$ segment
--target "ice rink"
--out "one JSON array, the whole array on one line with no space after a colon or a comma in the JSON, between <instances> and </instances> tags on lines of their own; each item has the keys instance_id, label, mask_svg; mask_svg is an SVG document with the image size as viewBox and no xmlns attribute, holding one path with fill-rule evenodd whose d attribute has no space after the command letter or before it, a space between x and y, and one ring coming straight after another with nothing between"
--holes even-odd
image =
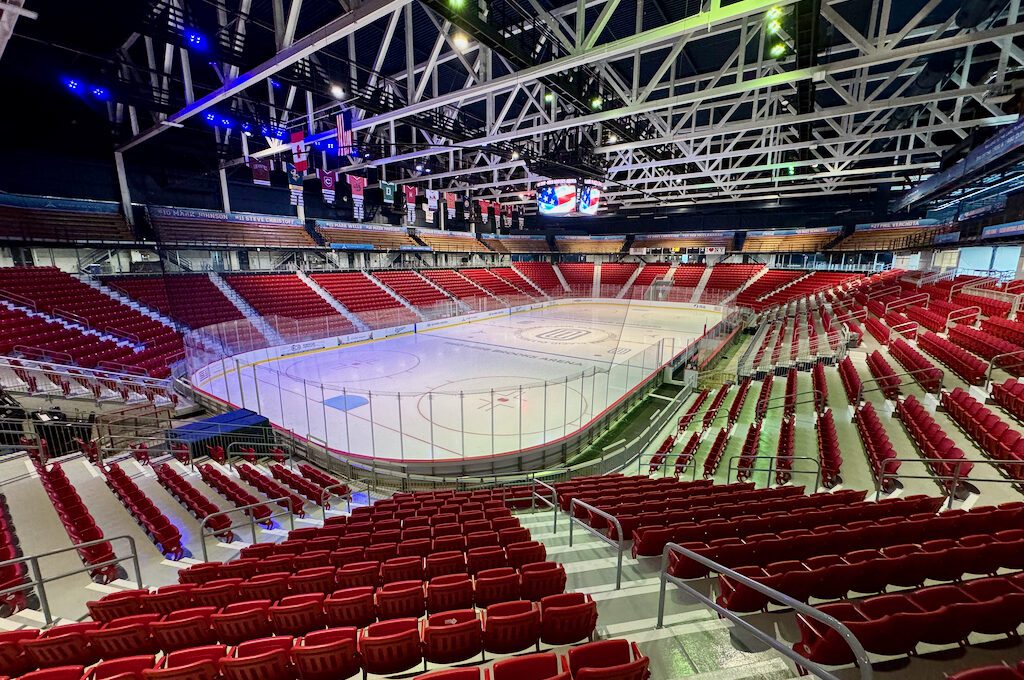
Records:
<instances>
[{"instance_id":1,"label":"ice rink","mask_svg":"<svg viewBox=\"0 0 1024 680\"><path fill-rule=\"evenodd\" d=\"M564 303L411 333L248 363L215 373L197 386L212 395L263 414L274 423L340 451L382 459L416 461L469 459L516 451L561 438L590 421L722 318L718 310L640 301L606 300Z\"/></svg>"}]
</instances>

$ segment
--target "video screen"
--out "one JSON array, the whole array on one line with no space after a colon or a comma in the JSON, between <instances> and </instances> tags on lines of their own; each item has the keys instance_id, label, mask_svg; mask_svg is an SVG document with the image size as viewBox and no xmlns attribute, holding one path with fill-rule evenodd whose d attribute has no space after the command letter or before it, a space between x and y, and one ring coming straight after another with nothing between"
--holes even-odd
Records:
<instances>
[{"instance_id":1,"label":"video screen","mask_svg":"<svg viewBox=\"0 0 1024 680\"><path fill-rule=\"evenodd\" d=\"M576 182L552 182L537 185L537 201L538 211L540 215L559 216L569 215L576 211Z\"/></svg>"}]
</instances>

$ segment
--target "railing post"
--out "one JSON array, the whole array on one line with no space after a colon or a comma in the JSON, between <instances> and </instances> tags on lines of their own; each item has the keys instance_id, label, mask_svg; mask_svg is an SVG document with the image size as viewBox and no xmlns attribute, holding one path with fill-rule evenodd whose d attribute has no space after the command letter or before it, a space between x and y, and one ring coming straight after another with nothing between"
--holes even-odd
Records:
<instances>
[{"instance_id":1,"label":"railing post","mask_svg":"<svg viewBox=\"0 0 1024 680\"><path fill-rule=\"evenodd\" d=\"M131 552L131 556L137 587L140 589L144 589L137 549L134 538L127 536L125 537L128 538Z\"/></svg>"},{"instance_id":2,"label":"railing post","mask_svg":"<svg viewBox=\"0 0 1024 680\"><path fill-rule=\"evenodd\" d=\"M45 583L43 583L40 571L38 557L32 556L29 561L32 577L36 584L36 590L39 602L39 606L43 613L46 626L52 625L53 620L45 588Z\"/></svg>"}]
</instances>

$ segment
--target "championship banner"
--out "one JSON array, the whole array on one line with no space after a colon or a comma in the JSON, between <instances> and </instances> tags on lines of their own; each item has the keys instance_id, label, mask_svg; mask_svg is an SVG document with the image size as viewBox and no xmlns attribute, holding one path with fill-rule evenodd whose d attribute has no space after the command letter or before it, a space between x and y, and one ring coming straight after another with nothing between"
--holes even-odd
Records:
<instances>
[{"instance_id":1,"label":"championship banner","mask_svg":"<svg viewBox=\"0 0 1024 680\"><path fill-rule=\"evenodd\" d=\"M293 159L295 169L300 173L304 174L308 168L308 158L306 146L304 142L305 135L302 131L291 133L291 142L293 145Z\"/></svg>"},{"instance_id":2,"label":"championship banner","mask_svg":"<svg viewBox=\"0 0 1024 680\"><path fill-rule=\"evenodd\" d=\"M428 189L425 191L427 202L427 209L431 211L436 211L438 207L439 193L441 193L437 190L432 190Z\"/></svg>"},{"instance_id":3,"label":"championship banner","mask_svg":"<svg viewBox=\"0 0 1024 680\"><path fill-rule=\"evenodd\" d=\"M490 202L486 200L479 200L478 203L479 207L480 217L479 224L486 227L489 223L489 214Z\"/></svg>"},{"instance_id":4,"label":"championship banner","mask_svg":"<svg viewBox=\"0 0 1024 680\"><path fill-rule=\"evenodd\" d=\"M317 173L321 183L324 201L329 204L335 204L336 194L337 171L332 170L330 171L321 169L317 169Z\"/></svg>"},{"instance_id":5,"label":"championship banner","mask_svg":"<svg viewBox=\"0 0 1024 680\"><path fill-rule=\"evenodd\" d=\"M354 114L350 108L337 115L336 119L337 129L337 140L339 147L339 153L343 155L351 155L354 149L353 120Z\"/></svg>"},{"instance_id":6,"label":"championship banner","mask_svg":"<svg viewBox=\"0 0 1024 680\"><path fill-rule=\"evenodd\" d=\"M448 219L454 219L456 207L456 193L445 192L444 199L446 206Z\"/></svg>"},{"instance_id":7,"label":"championship banner","mask_svg":"<svg viewBox=\"0 0 1024 680\"><path fill-rule=\"evenodd\" d=\"M353 218L360 221L364 218L364 192L367 180L363 177L347 174L347 180L350 186L353 202Z\"/></svg>"},{"instance_id":8,"label":"championship banner","mask_svg":"<svg viewBox=\"0 0 1024 680\"><path fill-rule=\"evenodd\" d=\"M415 186L405 185L403 187L406 211L406 215L407 221L410 225L415 223L416 200L417 198L418 192Z\"/></svg>"},{"instance_id":9,"label":"championship banner","mask_svg":"<svg viewBox=\"0 0 1024 680\"><path fill-rule=\"evenodd\" d=\"M255 185L266 186L271 186L270 175L271 170L269 162L261 159L249 158L249 165L252 175L252 180Z\"/></svg>"},{"instance_id":10,"label":"championship banner","mask_svg":"<svg viewBox=\"0 0 1024 680\"><path fill-rule=\"evenodd\" d=\"M383 195L383 203L389 204L393 205L397 186L396 184L382 181L378 183Z\"/></svg>"},{"instance_id":11,"label":"championship banner","mask_svg":"<svg viewBox=\"0 0 1024 680\"><path fill-rule=\"evenodd\" d=\"M286 170L288 178L288 182L290 191L290 204L298 206L303 205L303 176L296 166L290 163L286 163Z\"/></svg>"}]
</instances>

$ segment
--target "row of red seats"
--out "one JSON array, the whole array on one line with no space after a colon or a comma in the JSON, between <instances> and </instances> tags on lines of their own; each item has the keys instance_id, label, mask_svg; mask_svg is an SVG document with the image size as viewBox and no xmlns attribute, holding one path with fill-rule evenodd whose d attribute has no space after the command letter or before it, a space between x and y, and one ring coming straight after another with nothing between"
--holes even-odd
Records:
<instances>
[{"instance_id":1,"label":"row of red seats","mask_svg":"<svg viewBox=\"0 0 1024 680\"><path fill-rule=\"evenodd\" d=\"M220 515L220 508L204 494L187 481L168 464L160 464L153 468L159 483L192 514L201 522L211 515L216 515L205 524L212 529L218 537L227 542L231 542L234 537L231 528L231 521L227 515Z\"/></svg>"},{"instance_id":2,"label":"row of red seats","mask_svg":"<svg viewBox=\"0 0 1024 680\"><path fill-rule=\"evenodd\" d=\"M1024 373L1024 350L1018 345L987 332L968 327L962 324L955 324L949 331L948 337L951 341L988 360L1012 375L1019 375Z\"/></svg>"},{"instance_id":3,"label":"row of red seats","mask_svg":"<svg viewBox=\"0 0 1024 680\"><path fill-rule=\"evenodd\" d=\"M254 505L261 501L222 472L209 464L205 464L198 467L202 479L219 493L230 501L237 507L242 507L252 505L256 506L246 510L244 514L253 516L255 520L269 527L272 523L270 517L272 513L271 509L264 504Z\"/></svg>"},{"instance_id":4,"label":"row of red seats","mask_svg":"<svg viewBox=\"0 0 1024 680\"><path fill-rule=\"evenodd\" d=\"M297 492L316 505L321 505L324 501L323 497L324 491L322 486L290 470L282 465L271 465L269 469L273 478L281 482Z\"/></svg>"},{"instance_id":5,"label":"row of red seats","mask_svg":"<svg viewBox=\"0 0 1024 680\"><path fill-rule=\"evenodd\" d=\"M866 329L880 344L884 345L888 344L890 337L890 329L884 322L874 317L867 317L864 324Z\"/></svg>"},{"instance_id":6,"label":"row of red seats","mask_svg":"<svg viewBox=\"0 0 1024 680\"><path fill-rule=\"evenodd\" d=\"M864 331L854 318L843 320L843 324L851 335L850 344L855 347L860 345L863 337Z\"/></svg>"},{"instance_id":7,"label":"row of red seats","mask_svg":"<svg viewBox=\"0 0 1024 680\"><path fill-rule=\"evenodd\" d=\"M904 312L909 319L918 323L922 326L936 333L944 332L947 322L947 315L933 310L914 305L904 308Z\"/></svg>"},{"instance_id":8,"label":"row of red seats","mask_svg":"<svg viewBox=\"0 0 1024 680\"><path fill-rule=\"evenodd\" d=\"M720 387L703 417L702 422L702 429L707 429L713 423L722 404L731 387L731 383L725 383Z\"/></svg>"},{"instance_id":9,"label":"row of red seats","mask_svg":"<svg viewBox=\"0 0 1024 680\"><path fill-rule=\"evenodd\" d=\"M901 464L884 428L871 402L865 402L855 413L855 423L867 456L875 480L880 481L882 490L889 492L895 487L896 481L891 475L895 474L899 469Z\"/></svg>"},{"instance_id":10,"label":"row of red seats","mask_svg":"<svg viewBox=\"0 0 1024 680\"><path fill-rule=\"evenodd\" d=\"M875 379L877 385L887 399L895 399L899 397L900 393L901 380L895 373L892 368L878 350L870 353L867 357L867 364L870 372Z\"/></svg>"},{"instance_id":11,"label":"row of red seats","mask_svg":"<svg viewBox=\"0 0 1024 680\"><path fill-rule=\"evenodd\" d=\"M166 516L123 470L115 463L104 470L106 484L156 544L158 544L163 554L173 560L179 560L184 554L180 531L171 523Z\"/></svg>"},{"instance_id":12,"label":"row of red seats","mask_svg":"<svg viewBox=\"0 0 1024 680\"><path fill-rule=\"evenodd\" d=\"M701 442L702 433L694 432L690 437L676 458L674 465L674 475L677 480L685 469L690 465Z\"/></svg>"},{"instance_id":13,"label":"row of red seats","mask_svg":"<svg viewBox=\"0 0 1024 680\"><path fill-rule=\"evenodd\" d=\"M952 302L960 305L964 307L979 307L984 315L988 317L1007 317L1011 309L1011 303L1001 300L997 300L977 295L960 293L953 295Z\"/></svg>"},{"instance_id":14,"label":"row of red seats","mask_svg":"<svg viewBox=\"0 0 1024 680\"><path fill-rule=\"evenodd\" d=\"M951 540L974 536L967 544L979 544L978 537L984 537L987 546L993 536L1008 546L1003 550L1011 565L1024 563L1024 552L1015 551L1024 537L1024 512L1019 502L1002 506L985 506L968 511L935 514L922 513L908 517L887 517L874 522L856 521L841 525L827 525L812 529L750 535L743 538L720 539L710 542L693 542L682 546L727 567L762 566L784 560L811 561L820 556L845 555L854 551L873 550L904 544L928 545L936 552L942 553L944 546L952 548ZM707 568L680 553L671 553L670 574L682 578L701 578L708 574ZM951 549L950 558L963 557L963 553Z\"/></svg>"},{"instance_id":15,"label":"row of red seats","mask_svg":"<svg viewBox=\"0 0 1024 680\"><path fill-rule=\"evenodd\" d=\"M795 445L795 416L784 416L780 425L775 464L776 470L776 483L780 485L786 484L791 480Z\"/></svg>"},{"instance_id":16,"label":"row of red seats","mask_svg":"<svg viewBox=\"0 0 1024 680\"><path fill-rule=\"evenodd\" d=\"M822 413L827 409L828 403L828 387L823 363L816 363L812 369L811 373L815 407L816 412Z\"/></svg>"},{"instance_id":17,"label":"row of red seats","mask_svg":"<svg viewBox=\"0 0 1024 680\"><path fill-rule=\"evenodd\" d=\"M266 544L258 548L262 551L272 546L277 555L287 552L290 545L301 546L300 541L309 541L305 549L328 549L386 543L395 543L417 539L430 539L439 540L451 537L464 537L477 533L492 533L513 536L515 531L525 531L528 537L530 531L520 528L518 517L502 516L487 520L483 512L466 512L459 515L448 514L425 517L419 516L403 520L393 519L354 523L349 525L329 523L321 527L309 527L291 530L288 541L280 544ZM332 537L335 541L334 548L323 545ZM257 546L250 546L244 550L257 551ZM314 548L312 544L313 540L318 540L318 547Z\"/></svg>"},{"instance_id":18,"label":"row of red seats","mask_svg":"<svg viewBox=\"0 0 1024 680\"><path fill-rule=\"evenodd\" d=\"M910 436L927 459L931 459L929 466L935 475L942 477L950 477L955 475L962 479L967 477L974 466L972 462L967 461L963 452L945 433L928 412L912 394L897 404L895 413L904 424ZM941 480L943 486L951 488L953 483L951 479ZM954 460L963 462L938 462L936 461Z\"/></svg>"},{"instance_id":19,"label":"row of red seats","mask_svg":"<svg viewBox=\"0 0 1024 680\"><path fill-rule=\"evenodd\" d=\"M700 392L684 414L678 422L677 431L681 432L688 428L705 401L709 395L709 390L705 389Z\"/></svg>"},{"instance_id":20,"label":"row of red seats","mask_svg":"<svg viewBox=\"0 0 1024 680\"><path fill-rule=\"evenodd\" d=\"M762 421L756 421L748 427L737 465L737 481L743 482L749 478L754 467L756 457L759 451L761 427Z\"/></svg>"},{"instance_id":21,"label":"row of red seats","mask_svg":"<svg viewBox=\"0 0 1024 680\"><path fill-rule=\"evenodd\" d=\"M769 403L771 396L774 379L773 374L769 373L764 377L755 407L755 420L760 421L766 417Z\"/></svg>"},{"instance_id":22,"label":"row of red seats","mask_svg":"<svg viewBox=\"0 0 1024 680\"><path fill-rule=\"evenodd\" d=\"M9 507L5 496L0 493L0 563L23 556L14 526L10 519ZM25 585L27 570L25 563L16 563L0 567L0 590L6 590ZM16 590L0 596L0 616L9 616L27 606L26 590Z\"/></svg>"},{"instance_id":23,"label":"row of red seats","mask_svg":"<svg viewBox=\"0 0 1024 680\"><path fill-rule=\"evenodd\" d=\"M1012 479L1024 480L1024 439L1017 429L1012 428L994 413L959 387L950 392L942 395L941 402L950 416L979 446L989 456L1004 463L999 467Z\"/></svg>"},{"instance_id":24,"label":"row of red seats","mask_svg":"<svg viewBox=\"0 0 1024 680\"><path fill-rule=\"evenodd\" d=\"M48 469L34 457L33 463L43 486L73 544L78 544L105 539L103 533L96 524L90 512L58 463ZM88 566L103 564L117 558L109 541L76 550L84 564ZM106 583L118 578L119 569L117 565L107 565L90 570L91 578Z\"/></svg>"},{"instance_id":25,"label":"row of red seats","mask_svg":"<svg viewBox=\"0 0 1024 680\"><path fill-rule=\"evenodd\" d=\"M985 377L988 366L985 362L957 345L932 333L923 333L918 339L919 347L948 367L965 381L973 385L981 384Z\"/></svg>"},{"instance_id":26,"label":"row of red seats","mask_svg":"<svg viewBox=\"0 0 1024 680\"><path fill-rule=\"evenodd\" d=\"M302 476L316 484L322 488L333 487L339 487L332 492L343 495L350 490L346 487L341 489L342 481L317 468L305 463L299 463L298 468ZM471 494L470 498L474 497Z\"/></svg>"},{"instance_id":27,"label":"row of red seats","mask_svg":"<svg viewBox=\"0 0 1024 680\"><path fill-rule=\"evenodd\" d=\"M637 495L647 496L653 493L686 493L689 489L710 486L711 482L703 480L699 483L678 481L671 478L652 478L647 476L633 477L610 477L607 482L589 482L572 486L566 483L555 484L560 507L567 513L572 499L578 497L587 503L614 495L622 496Z\"/></svg>"},{"instance_id":28,"label":"row of red seats","mask_svg":"<svg viewBox=\"0 0 1024 680\"><path fill-rule=\"evenodd\" d=\"M422 505L404 504L393 509L384 509L367 512L365 508L374 506L358 506L352 509L352 515L336 515L327 518L324 526L316 528L324 530L329 528L333 531L339 527L356 526L390 520L399 521L402 527L427 526L449 523L460 523L480 519L497 520L513 519L518 527L518 521L503 501L467 502L457 505L448 505L443 501L422 501Z\"/></svg>"},{"instance_id":29,"label":"row of red seats","mask_svg":"<svg viewBox=\"0 0 1024 680\"><path fill-rule=\"evenodd\" d=\"M421 625L419 617L402 617L371 623L363 627L333 625L323 609L323 595L293 596L290 603L240 602L210 612L206 607L183 610L165 616L146 614L117 619L106 624L90 622L56 627L47 631L19 631L0 640L8 649L9 668L59 668L70 665L84 666L99 660L122 660L121 669L138 663L138 656L148 656L149 665L141 664L141 668L153 669L154 654L161 649L167 652L155 670L142 670L140 677L163 680L212 679L222 676L225 680L282 679L297 677L287 661L293 650L293 636L312 636L313 643L343 640L353 643L345 649L335 644L311 651L307 661L313 677L328 680L347 677L361 666L368 673L391 674L408 670L423 662L452 663L466 660L482 652L513 653L543 644L564 645L591 638L598 622L595 603L588 595L570 593L544 597L540 602L512 601L489 605L482 614L472 609L446 611L428 616ZM226 644L236 646L230 655Z\"/></svg>"},{"instance_id":30,"label":"row of red seats","mask_svg":"<svg viewBox=\"0 0 1024 680\"><path fill-rule=\"evenodd\" d=\"M718 539L767 532L779 532L794 529L805 529L818 526L862 520L876 520L882 517L911 515L920 512L935 512L943 499L920 496L902 499L887 499L878 503L848 500L857 497L863 498L863 491L847 496L843 491L830 494L839 498L836 504L777 509L786 502L765 503L767 513L761 516L741 514L752 509L749 505L726 511L722 517L679 523L668 526L643 526L634 530L633 556L658 556L668 541L683 543L693 541L709 542ZM812 498L829 494L815 494Z\"/></svg>"},{"instance_id":31,"label":"row of red seats","mask_svg":"<svg viewBox=\"0 0 1024 680\"><path fill-rule=\"evenodd\" d=\"M914 348L902 339L894 339L889 346L889 352L898 363L911 374L919 385L928 392L936 393L941 389L942 381L942 372L937 368Z\"/></svg>"},{"instance_id":32,"label":"row of red seats","mask_svg":"<svg viewBox=\"0 0 1024 680\"><path fill-rule=\"evenodd\" d=\"M849 356L842 358L838 365L838 369L839 375L849 402L852 405L857 406L861 398L862 384L860 377Z\"/></svg>"},{"instance_id":33,"label":"row of red seats","mask_svg":"<svg viewBox=\"0 0 1024 680\"><path fill-rule=\"evenodd\" d=\"M869 653L888 656L911 654L919 643L939 644L962 643L970 633L1003 634L1013 631L1022 621L1024 614L1024 580L1020 573L1007 577L996 577L967 581L957 585L941 585L877 596L855 602L843 602L821 605L819 610L843 623L856 637ZM802 615L797 615L802 639L793 646L797 652L810 660L827 665L843 665L854 661L848 646L836 631Z\"/></svg>"},{"instance_id":34,"label":"row of red seats","mask_svg":"<svg viewBox=\"0 0 1024 680\"><path fill-rule=\"evenodd\" d=\"M668 456L675 444L676 439L676 435L668 435L653 455L649 465L649 474L653 475L656 472L663 466Z\"/></svg>"},{"instance_id":35,"label":"row of red seats","mask_svg":"<svg viewBox=\"0 0 1024 680\"><path fill-rule=\"evenodd\" d=\"M999 317L992 317L982 321L981 326L982 330L1008 341L1018 346L1024 347L1024 322L1016 320L1012 321Z\"/></svg>"},{"instance_id":36,"label":"row of red seats","mask_svg":"<svg viewBox=\"0 0 1024 680\"><path fill-rule=\"evenodd\" d=\"M992 397L994 401L1011 415L1019 420L1024 420L1024 383L1011 378L1000 384L992 384Z\"/></svg>"},{"instance_id":37,"label":"row of red seats","mask_svg":"<svg viewBox=\"0 0 1024 680\"><path fill-rule=\"evenodd\" d=\"M353 517L385 515L399 517L414 516L430 508L463 506L468 504L479 505L486 509L513 508L525 499L529 508L529 486L511 486L476 491L454 492L450 491L446 496L437 492L396 493L390 499L378 500L372 505L354 507L351 512Z\"/></svg>"},{"instance_id":38,"label":"row of red seats","mask_svg":"<svg viewBox=\"0 0 1024 680\"><path fill-rule=\"evenodd\" d=\"M1015 668L1004 665L995 665L976 668L958 672L947 676L948 680L1024 680L1024 661L1020 661Z\"/></svg>"},{"instance_id":39,"label":"row of red seats","mask_svg":"<svg viewBox=\"0 0 1024 680\"><path fill-rule=\"evenodd\" d=\"M751 380L749 377L742 380L739 385L735 396L729 408L727 422L730 427L737 421L746 399L751 384Z\"/></svg>"},{"instance_id":40,"label":"row of red seats","mask_svg":"<svg viewBox=\"0 0 1024 680\"><path fill-rule=\"evenodd\" d=\"M911 339L916 338L918 330L918 324L901 312L892 311L885 316L884 320L894 332L906 338Z\"/></svg>"},{"instance_id":41,"label":"row of red seats","mask_svg":"<svg viewBox=\"0 0 1024 680\"><path fill-rule=\"evenodd\" d=\"M713 477L724 455L729 439L729 432L725 428L721 428L714 439L704 464L704 478L709 479Z\"/></svg>"},{"instance_id":42,"label":"row of red seats","mask_svg":"<svg viewBox=\"0 0 1024 680\"><path fill-rule=\"evenodd\" d=\"M832 410L827 408L818 416L815 425L819 463L821 464L822 484L830 489L838 483L843 461L841 453Z\"/></svg>"},{"instance_id":43,"label":"row of red seats","mask_svg":"<svg viewBox=\"0 0 1024 680\"><path fill-rule=\"evenodd\" d=\"M884 592L889 586L920 587L926 580L959 581L965 574L994 575L999 568L1022 563L1019 552L1024 546L1024 537L1004 542L991 536L975 535L956 540L945 539L928 546L909 543L894 545L878 550L860 550L842 555L826 555L804 561L793 559L761 566L740 567L737 572L806 603L810 598L829 599L843 598L850 592ZM719 604L733 611L748 613L767 609L770 599L724 575L719 575L721 594L718 599ZM1019 622L1024 622L1024 612L1019 612ZM1018 551L1016 559L1012 551Z\"/></svg>"},{"instance_id":44,"label":"row of red seats","mask_svg":"<svg viewBox=\"0 0 1024 680\"><path fill-rule=\"evenodd\" d=\"M642 655L636 644L620 639L596 641L569 648L567 656L560 657L552 652L535 653L498 661L489 669L483 669L483 679L488 680L519 680L526 678L541 680L649 680L649 659ZM417 680L481 680L481 667L463 667L456 669L435 671L417 676Z\"/></svg>"},{"instance_id":45,"label":"row of red seats","mask_svg":"<svg viewBox=\"0 0 1024 680\"><path fill-rule=\"evenodd\" d=\"M797 401L797 372L796 368L790 368L787 373L784 397L784 416L794 416L796 411Z\"/></svg>"},{"instance_id":46,"label":"row of red seats","mask_svg":"<svg viewBox=\"0 0 1024 680\"><path fill-rule=\"evenodd\" d=\"M304 500L277 482L258 471L245 462L236 467L240 478L270 499L279 499L276 504L289 510L299 517L305 517Z\"/></svg>"}]
</instances>

